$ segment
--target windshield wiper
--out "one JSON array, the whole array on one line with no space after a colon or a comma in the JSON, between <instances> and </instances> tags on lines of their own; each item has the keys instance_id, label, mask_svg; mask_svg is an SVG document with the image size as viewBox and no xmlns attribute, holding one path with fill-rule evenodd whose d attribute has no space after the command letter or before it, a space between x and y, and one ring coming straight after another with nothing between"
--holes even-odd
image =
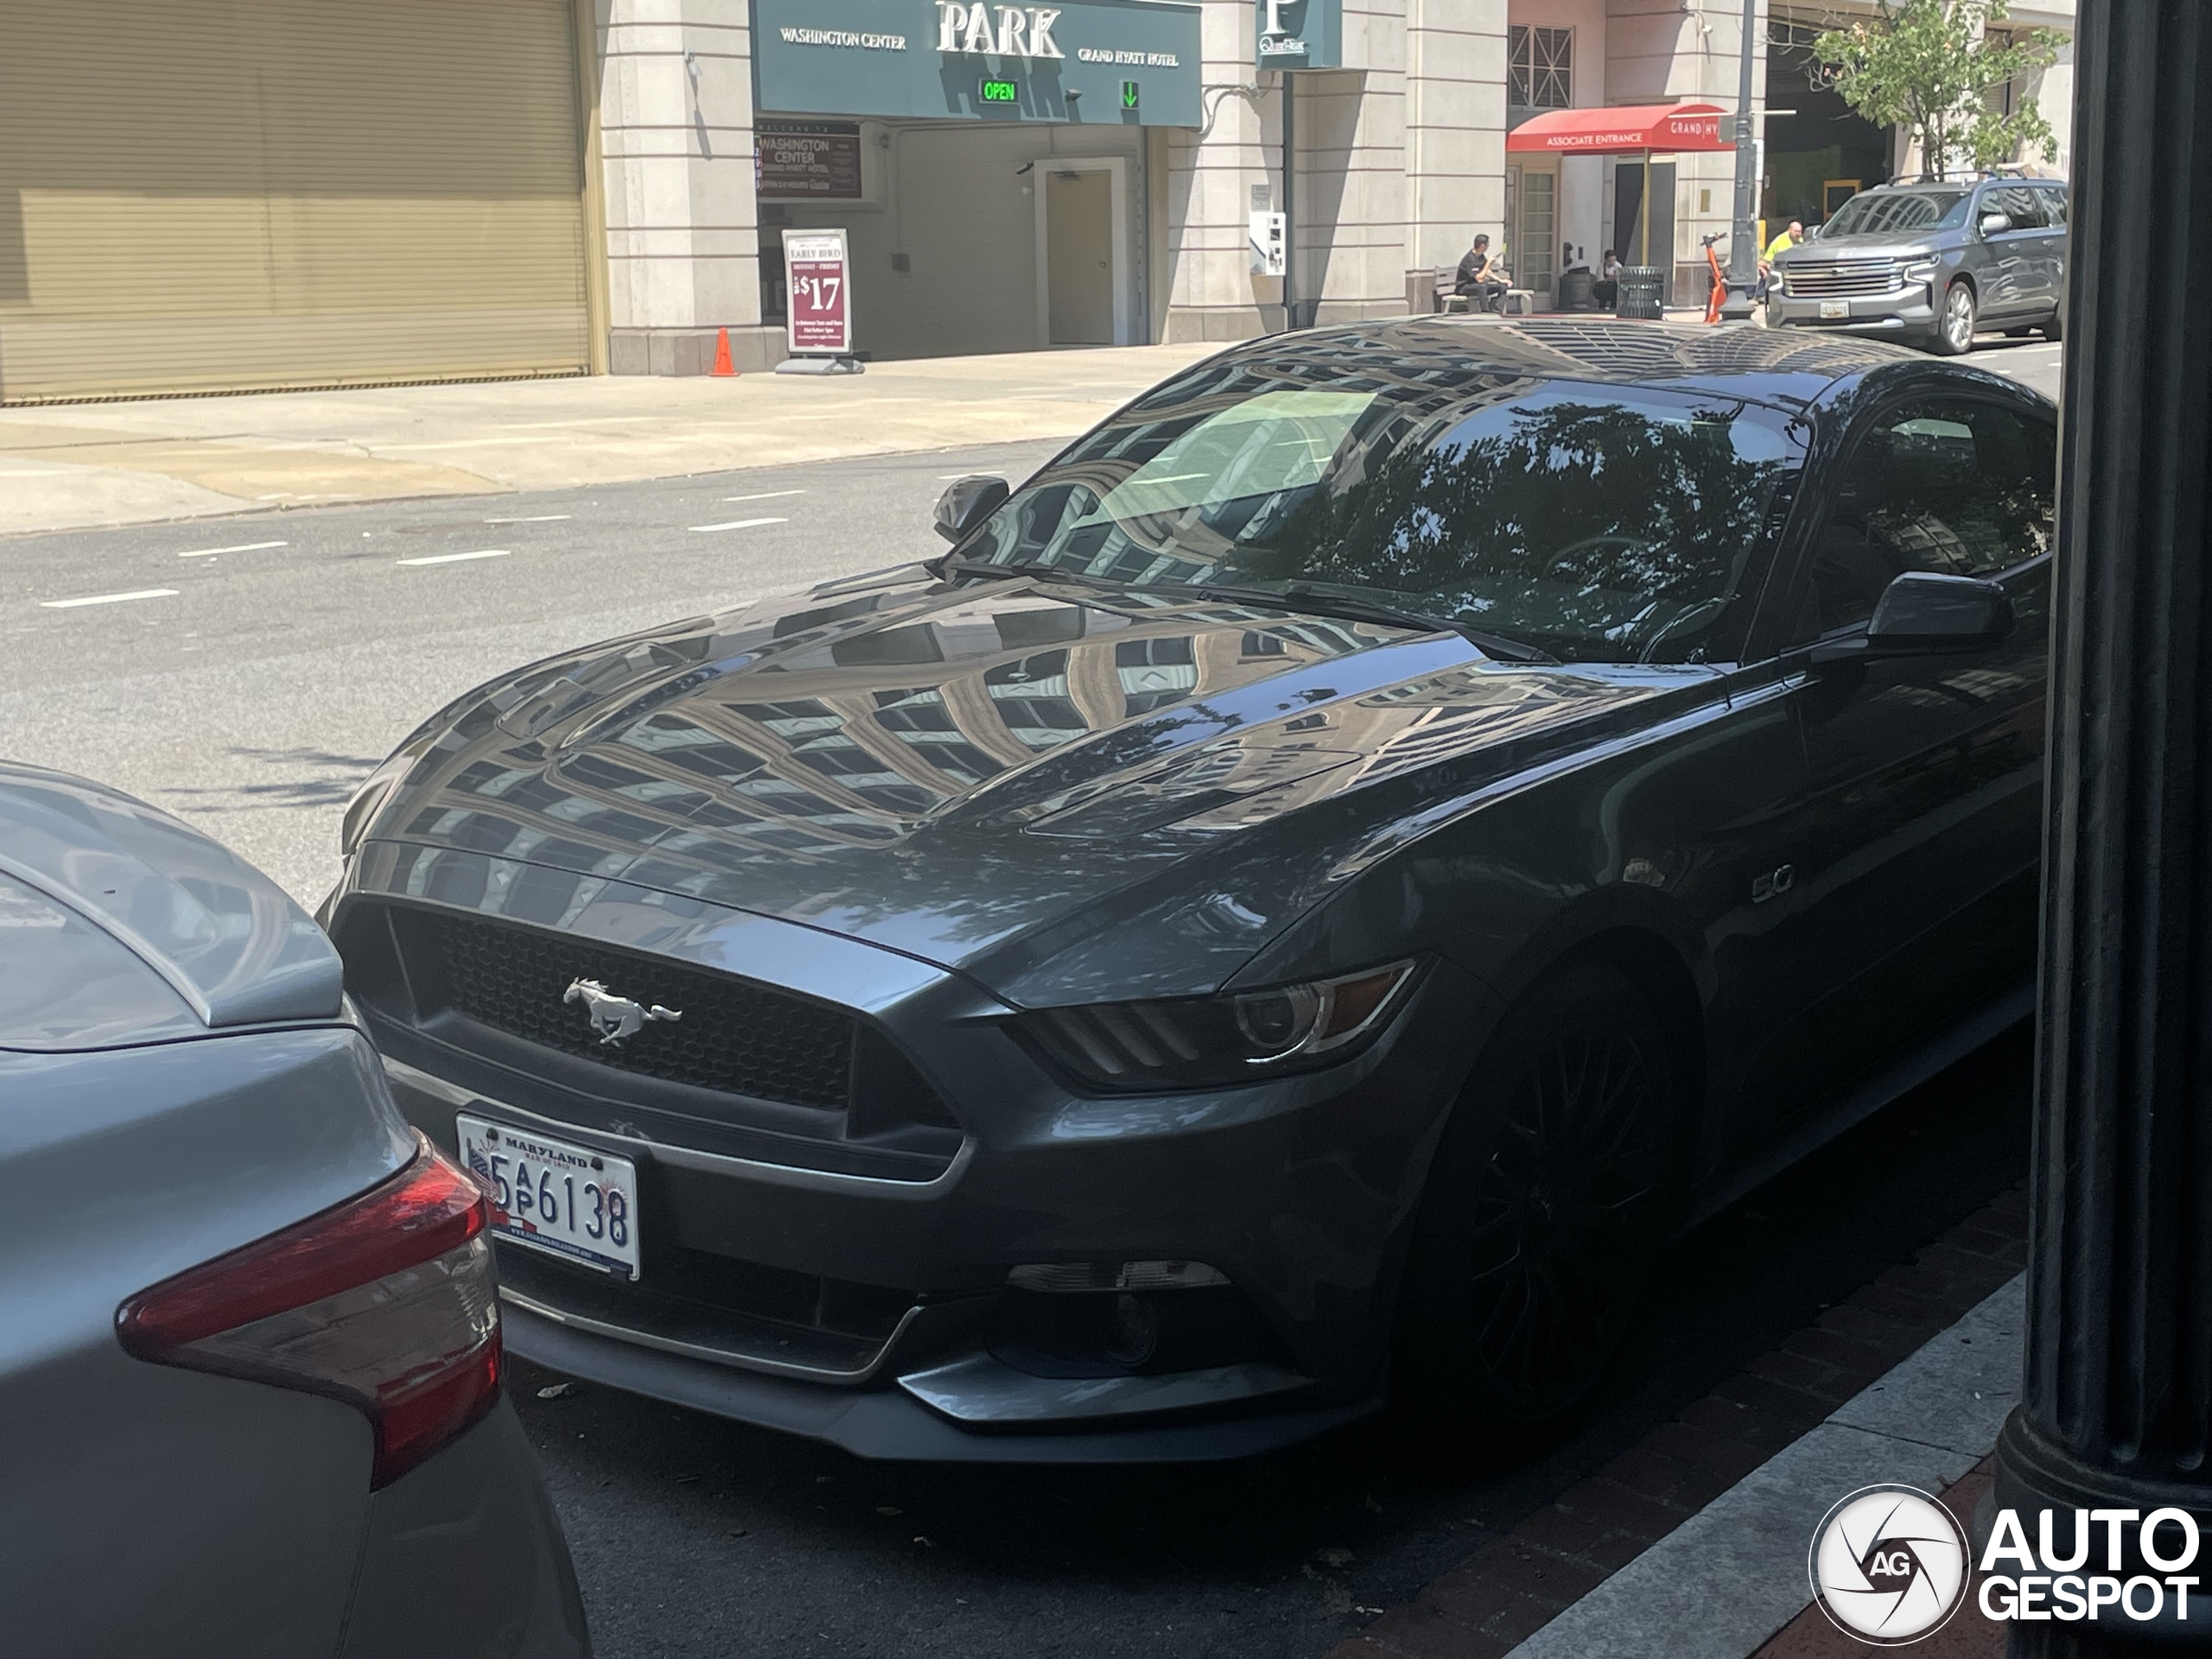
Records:
<instances>
[{"instance_id":1,"label":"windshield wiper","mask_svg":"<svg viewBox=\"0 0 2212 1659\"><path fill-rule=\"evenodd\" d=\"M1560 659L1535 647L1464 623L1360 597L1293 584L1281 588L1250 588L1211 584L1128 584L1043 563L1004 563L944 556L929 564L941 576L950 571L1005 578L1033 577L1134 591L1173 588L1216 601L1304 610L1346 620L1362 620L1421 632L1456 633L1491 657L1511 662L1555 665Z\"/></svg>"},{"instance_id":2,"label":"windshield wiper","mask_svg":"<svg viewBox=\"0 0 2212 1659\"><path fill-rule=\"evenodd\" d=\"M1205 583L1196 589L1209 597L1239 602L1267 604L1309 611L1348 620L1363 620L1429 632L1454 632L1490 656L1513 662L1555 664L1559 659L1534 646L1470 626L1457 620L1440 617L1359 597L1293 584L1279 589L1224 588Z\"/></svg>"},{"instance_id":3,"label":"windshield wiper","mask_svg":"<svg viewBox=\"0 0 2212 1659\"><path fill-rule=\"evenodd\" d=\"M1033 578L1083 583L1090 586L1113 588L1126 588L1128 584L1054 564L1032 562L1010 563L954 557L947 554L924 564L941 579L948 571L1002 578Z\"/></svg>"}]
</instances>

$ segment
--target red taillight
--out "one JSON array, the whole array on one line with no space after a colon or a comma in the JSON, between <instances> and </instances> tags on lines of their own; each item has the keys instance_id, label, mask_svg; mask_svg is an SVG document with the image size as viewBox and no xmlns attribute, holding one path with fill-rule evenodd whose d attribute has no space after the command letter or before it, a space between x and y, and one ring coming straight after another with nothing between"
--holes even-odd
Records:
<instances>
[{"instance_id":1,"label":"red taillight","mask_svg":"<svg viewBox=\"0 0 2212 1659\"><path fill-rule=\"evenodd\" d=\"M178 1275L134 1297L118 1310L117 1333L124 1349L142 1359L328 1395L365 1411L376 1433L372 1486L384 1486L479 1419L497 1400L503 1356L485 1197L471 1179L424 1141L416 1160L383 1185L301 1224Z\"/></svg>"}]
</instances>

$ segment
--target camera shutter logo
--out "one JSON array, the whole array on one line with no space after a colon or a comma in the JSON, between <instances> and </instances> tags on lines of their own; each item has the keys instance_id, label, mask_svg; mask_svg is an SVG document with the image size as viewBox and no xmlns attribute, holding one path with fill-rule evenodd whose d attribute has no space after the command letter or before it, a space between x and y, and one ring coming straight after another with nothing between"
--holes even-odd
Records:
<instances>
[{"instance_id":1,"label":"camera shutter logo","mask_svg":"<svg viewBox=\"0 0 2212 1659\"><path fill-rule=\"evenodd\" d=\"M1909 1486L1885 1484L1855 1491L1832 1508L1815 1530L1808 1556L1808 1572L1815 1597L1832 1622L1847 1634L1872 1646L1904 1646L1931 1635L1951 1618L1966 1599L1970 1582L1967 1543L1956 1519L1929 1495Z\"/></svg>"}]
</instances>

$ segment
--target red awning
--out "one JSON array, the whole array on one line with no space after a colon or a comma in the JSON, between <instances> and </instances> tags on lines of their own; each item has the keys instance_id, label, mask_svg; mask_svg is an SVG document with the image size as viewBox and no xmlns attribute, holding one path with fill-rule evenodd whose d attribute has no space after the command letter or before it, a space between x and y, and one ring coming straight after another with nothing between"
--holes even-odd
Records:
<instances>
[{"instance_id":1,"label":"red awning","mask_svg":"<svg viewBox=\"0 0 2212 1659\"><path fill-rule=\"evenodd\" d=\"M1506 146L1508 152L1611 155L1730 150L1734 143L1720 135L1721 107L1709 104L1691 103L1680 105L1573 109L1548 111L1532 117L1508 134Z\"/></svg>"}]
</instances>

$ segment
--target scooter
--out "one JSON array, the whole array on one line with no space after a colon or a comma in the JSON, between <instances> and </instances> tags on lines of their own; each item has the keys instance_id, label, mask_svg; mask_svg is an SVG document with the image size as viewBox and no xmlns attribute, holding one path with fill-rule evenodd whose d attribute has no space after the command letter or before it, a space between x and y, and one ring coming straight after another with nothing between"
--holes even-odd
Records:
<instances>
[{"instance_id":1,"label":"scooter","mask_svg":"<svg viewBox=\"0 0 2212 1659\"><path fill-rule=\"evenodd\" d=\"M1714 245L1726 238L1726 232L1714 232L1700 238L1700 244L1706 252L1713 280L1704 321L1707 325L1720 322L1727 296L1727 284Z\"/></svg>"}]
</instances>

